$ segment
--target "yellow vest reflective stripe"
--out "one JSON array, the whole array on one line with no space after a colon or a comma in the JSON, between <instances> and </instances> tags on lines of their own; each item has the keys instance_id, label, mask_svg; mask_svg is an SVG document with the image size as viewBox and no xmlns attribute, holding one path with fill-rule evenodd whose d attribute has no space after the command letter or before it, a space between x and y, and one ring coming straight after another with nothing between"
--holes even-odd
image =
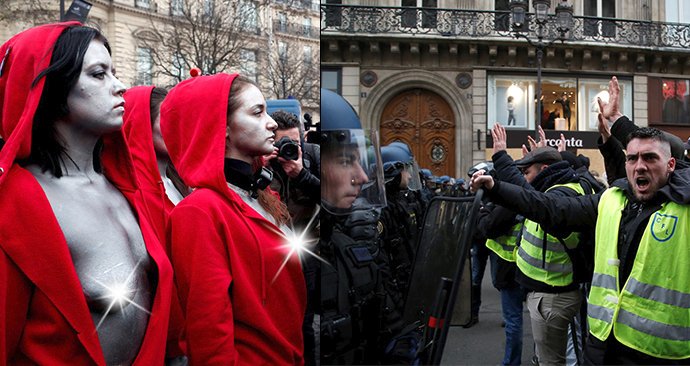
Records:
<instances>
[{"instance_id":1,"label":"yellow vest reflective stripe","mask_svg":"<svg viewBox=\"0 0 690 366\"><path fill-rule=\"evenodd\" d=\"M654 357L670 359L682 359L690 357L690 248L688 239L690 234L690 206L668 202L652 215L643 233L629 278L621 290L619 283L618 236L621 214L627 202L624 193L618 188L611 188L602 195L598 208L598 216L596 228L595 263L592 285L588 301L588 322L591 334L603 342L612 332L620 343Z\"/></svg>"},{"instance_id":2,"label":"yellow vest reflective stripe","mask_svg":"<svg viewBox=\"0 0 690 366\"><path fill-rule=\"evenodd\" d=\"M537 223L527 219L524 224L523 235L517 251L516 260L517 266L524 275L534 280L553 286L567 286L573 282L573 265L569 256L564 247L556 237L546 234ZM567 248L575 248L579 242L579 233L574 232L563 240ZM584 195L584 190L578 181L569 184L555 185L548 190L558 187L566 187L574 190L580 195Z\"/></svg>"},{"instance_id":3,"label":"yellow vest reflective stripe","mask_svg":"<svg viewBox=\"0 0 690 366\"><path fill-rule=\"evenodd\" d=\"M507 261L511 262L515 262L515 253L517 237L522 229L523 223L519 222L511 228L511 233L506 235L501 236L495 239L487 239L486 244L487 248L495 252L498 256Z\"/></svg>"}]
</instances>

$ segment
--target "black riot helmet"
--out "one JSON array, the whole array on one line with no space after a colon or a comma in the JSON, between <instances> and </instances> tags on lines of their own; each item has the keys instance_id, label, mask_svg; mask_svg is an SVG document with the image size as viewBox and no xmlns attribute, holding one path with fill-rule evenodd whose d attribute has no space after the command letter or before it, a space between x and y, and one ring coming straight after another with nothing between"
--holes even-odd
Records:
<instances>
[{"instance_id":1,"label":"black riot helmet","mask_svg":"<svg viewBox=\"0 0 690 366\"><path fill-rule=\"evenodd\" d=\"M381 156L375 131L369 135L362 129L360 120L353 108L343 97L327 89L321 89L321 132L320 136L322 169L321 186L322 207L333 214L346 214L359 209L368 209L384 207L386 202Z\"/></svg>"}]
</instances>

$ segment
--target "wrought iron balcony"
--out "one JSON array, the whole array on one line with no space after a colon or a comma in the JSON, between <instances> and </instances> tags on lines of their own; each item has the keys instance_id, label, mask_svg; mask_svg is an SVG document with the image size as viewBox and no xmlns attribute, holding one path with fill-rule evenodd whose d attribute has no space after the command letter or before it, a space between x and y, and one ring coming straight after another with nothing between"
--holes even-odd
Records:
<instances>
[{"instance_id":1,"label":"wrought iron balcony","mask_svg":"<svg viewBox=\"0 0 690 366\"><path fill-rule=\"evenodd\" d=\"M319 28L302 24L288 22L284 22L279 20L273 20L273 30L275 33L279 33L311 38L318 39L320 36Z\"/></svg>"},{"instance_id":2,"label":"wrought iron balcony","mask_svg":"<svg viewBox=\"0 0 690 366\"><path fill-rule=\"evenodd\" d=\"M360 34L389 36L394 35L437 38L452 37L458 39L468 39L481 38L498 40L513 36L510 27L510 11L485 11L429 8L366 6L321 4L321 35L338 34ZM690 47L690 24L671 23L576 16L572 29L566 37L569 43L585 43L604 44L616 47L647 49L670 49L687 52ZM542 30L544 39L553 39L558 37L555 15L550 15L550 19ZM534 21L529 21L534 14L530 14L522 32L532 37L536 37L537 27Z\"/></svg>"}]
</instances>

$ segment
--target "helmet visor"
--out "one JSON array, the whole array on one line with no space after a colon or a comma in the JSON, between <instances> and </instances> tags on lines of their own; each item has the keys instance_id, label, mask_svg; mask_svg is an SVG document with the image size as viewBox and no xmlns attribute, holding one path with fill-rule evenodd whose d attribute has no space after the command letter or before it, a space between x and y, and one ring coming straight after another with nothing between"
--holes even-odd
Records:
<instances>
[{"instance_id":1,"label":"helmet visor","mask_svg":"<svg viewBox=\"0 0 690 366\"><path fill-rule=\"evenodd\" d=\"M321 184L321 197L323 208L334 214L346 214L355 210L379 208L386 205L382 164L376 131L372 131L371 135L367 138L364 131L359 129L347 130L329 131L321 136L326 140L321 142L322 171Z\"/></svg>"},{"instance_id":2,"label":"helmet visor","mask_svg":"<svg viewBox=\"0 0 690 366\"><path fill-rule=\"evenodd\" d=\"M414 160L409 163L405 164L405 167L403 171L403 177L408 176L407 187L408 189L413 191L420 190L422 187L419 168L417 163Z\"/></svg>"}]
</instances>

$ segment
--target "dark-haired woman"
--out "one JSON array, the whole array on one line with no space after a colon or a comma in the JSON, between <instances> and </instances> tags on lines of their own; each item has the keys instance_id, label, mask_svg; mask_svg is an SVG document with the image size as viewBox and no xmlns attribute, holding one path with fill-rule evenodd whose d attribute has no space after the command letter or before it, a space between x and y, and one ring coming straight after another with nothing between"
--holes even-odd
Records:
<instances>
[{"instance_id":1,"label":"dark-haired woman","mask_svg":"<svg viewBox=\"0 0 690 366\"><path fill-rule=\"evenodd\" d=\"M124 95L125 102L127 107L124 114L123 130L131 153L140 188L145 200L149 220L161 243L165 243L166 237L165 230L169 214L177 203L187 194L187 190L170 162L167 149L160 133L160 106L167 94L167 90L161 87L147 86L136 86L127 90ZM182 338L183 326L183 317L176 292L174 288L171 303L171 316L166 351L167 365L184 364L185 345Z\"/></svg>"},{"instance_id":2,"label":"dark-haired woman","mask_svg":"<svg viewBox=\"0 0 690 366\"><path fill-rule=\"evenodd\" d=\"M0 364L138 365L163 365L172 285L172 271L161 245L147 221L129 153L121 131L125 87L116 77L106 39L96 30L71 22L36 27L16 35L1 47L0 101L3 112L1 134L8 140L0 155L0 235L0 340Z\"/></svg>"},{"instance_id":3,"label":"dark-haired woman","mask_svg":"<svg viewBox=\"0 0 690 366\"><path fill-rule=\"evenodd\" d=\"M170 216L168 231L176 282L184 315L188 354L191 365L303 365L303 348L302 325L306 303L305 286L299 259L287 244L287 210L276 195L266 187L271 179L262 167L262 156L272 153L277 125L266 112L266 103L260 89L248 80L237 75L219 74L185 80L170 90L161 108L161 129L172 161L184 182L195 190L175 207Z\"/></svg>"}]
</instances>

